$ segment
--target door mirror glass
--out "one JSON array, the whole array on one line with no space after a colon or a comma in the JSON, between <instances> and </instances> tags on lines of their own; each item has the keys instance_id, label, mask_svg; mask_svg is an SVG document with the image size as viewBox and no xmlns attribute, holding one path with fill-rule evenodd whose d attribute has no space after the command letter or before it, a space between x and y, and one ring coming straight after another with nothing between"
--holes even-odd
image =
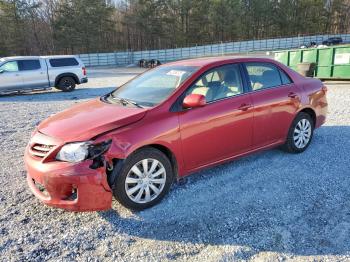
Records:
<instances>
[{"instance_id":1,"label":"door mirror glass","mask_svg":"<svg viewBox=\"0 0 350 262\"><path fill-rule=\"evenodd\" d=\"M206 105L206 100L204 95L198 94L191 94L187 96L186 96L183 102L183 107L184 109L193 108L202 107Z\"/></svg>"}]
</instances>

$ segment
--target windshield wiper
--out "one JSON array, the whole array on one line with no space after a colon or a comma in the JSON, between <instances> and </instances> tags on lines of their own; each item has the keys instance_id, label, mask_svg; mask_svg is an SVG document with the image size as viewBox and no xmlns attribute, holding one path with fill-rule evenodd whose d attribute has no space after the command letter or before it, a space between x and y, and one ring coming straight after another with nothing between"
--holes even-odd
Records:
<instances>
[{"instance_id":1,"label":"windshield wiper","mask_svg":"<svg viewBox=\"0 0 350 262\"><path fill-rule=\"evenodd\" d=\"M140 108L144 108L144 107L134 101L127 99L123 98L119 98L122 102L133 105Z\"/></svg>"},{"instance_id":2,"label":"windshield wiper","mask_svg":"<svg viewBox=\"0 0 350 262\"><path fill-rule=\"evenodd\" d=\"M134 101L128 99L117 97L114 96L112 92L110 96L114 99L117 100L123 104L124 106L128 104L131 105L133 105L140 108L144 108L144 107Z\"/></svg>"}]
</instances>

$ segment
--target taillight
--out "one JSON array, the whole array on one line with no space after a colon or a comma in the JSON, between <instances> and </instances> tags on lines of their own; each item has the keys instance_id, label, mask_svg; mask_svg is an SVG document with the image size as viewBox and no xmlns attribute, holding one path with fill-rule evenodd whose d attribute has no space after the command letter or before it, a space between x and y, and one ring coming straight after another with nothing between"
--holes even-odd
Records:
<instances>
[{"instance_id":1,"label":"taillight","mask_svg":"<svg viewBox=\"0 0 350 262\"><path fill-rule=\"evenodd\" d=\"M85 75L86 77L87 73L86 68L84 66L82 69L84 77Z\"/></svg>"}]
</instances>

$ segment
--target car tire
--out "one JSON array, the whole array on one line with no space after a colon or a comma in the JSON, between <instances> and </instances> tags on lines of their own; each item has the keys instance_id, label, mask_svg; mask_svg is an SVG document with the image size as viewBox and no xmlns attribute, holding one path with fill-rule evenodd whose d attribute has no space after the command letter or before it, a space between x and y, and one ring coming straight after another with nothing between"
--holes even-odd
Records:
<instances>
[{"instance_id":1,"label":"car tire","mask_svg":"<svg viewBox=\"0 0 350 262\"><path fill-rule=\"evenodd\" d=\"M308 147L312 141L314 129L314 122L310 115L301 111L296 117L293 121L291 126L288 132L288 135L285 143L282 147L283 150L290 153L295 153L295 154L304 152Z\"/></svg>"},{"instance_id":2,"label":"car tire","mask_svg":"<svg viewBox=\"0 0 350 262\"><path fill-rule=\"evenodd\" d=\"M124 207L134 210L143 210L152 207L161 201L168 192L174 179L174 172L170 161L166 155L157 149L149 147L135 152L126 159L123 166L118 174L112 187L114 196Z\"/></svg>"},{"instance_id":3,"label":"car tire","mask_svg":"<svg viewBox=\"0 0 350 262\"><path fill-rule=\"evenodd\" d=\"M76 86L76 83L74 78L72 77L64 77L59 80L57 88L62 91L65 92L70 92L74 90Z\"/></svg>"}]
</instances>

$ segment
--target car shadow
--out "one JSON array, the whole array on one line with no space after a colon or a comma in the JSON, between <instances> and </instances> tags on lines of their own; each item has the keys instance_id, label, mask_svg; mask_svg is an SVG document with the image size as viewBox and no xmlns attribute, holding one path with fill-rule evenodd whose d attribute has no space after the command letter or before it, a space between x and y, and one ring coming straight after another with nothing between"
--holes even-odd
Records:
<instances>
[{"instance_id":1,"label":"car shadow","mask_svg":"<svg viewBox=\"0 0 350 262\"><path fill-rule=\"evenodd\" d=\"M26 102L55 101L78 100L89 99L94 98L113 91L117 87L102 87L98 88L79 88L71 92L63 92L55 90L37 92L33 92L14 94L4 95L0 95L0 102Z\"/></svg>"},{"instance_id":2,"label":"car shadow","mask_svg":"<svg viewBox=\"0 0 350 262\"><path fill-rule=\"evenodd\" d=\"M226 164L202 171L188 178L188 182L183 185L175 185L167 197L158 205L150 209L134 213L129 217L123 217L119 215L124 208L115 201L112 210L98 213L101 217L110 223L116 232L127 234L131 236L164 241L175 241L183 243L218 245L236 245L250 247L249 253L241 255L246 259L261 251L281 252L297 255L326 255L347 254L350 250L350 170L350 126L324 126L317 130L311 145L303 154L288 154L276 149L255 154Z\"/></svg>"}]
</instances>

